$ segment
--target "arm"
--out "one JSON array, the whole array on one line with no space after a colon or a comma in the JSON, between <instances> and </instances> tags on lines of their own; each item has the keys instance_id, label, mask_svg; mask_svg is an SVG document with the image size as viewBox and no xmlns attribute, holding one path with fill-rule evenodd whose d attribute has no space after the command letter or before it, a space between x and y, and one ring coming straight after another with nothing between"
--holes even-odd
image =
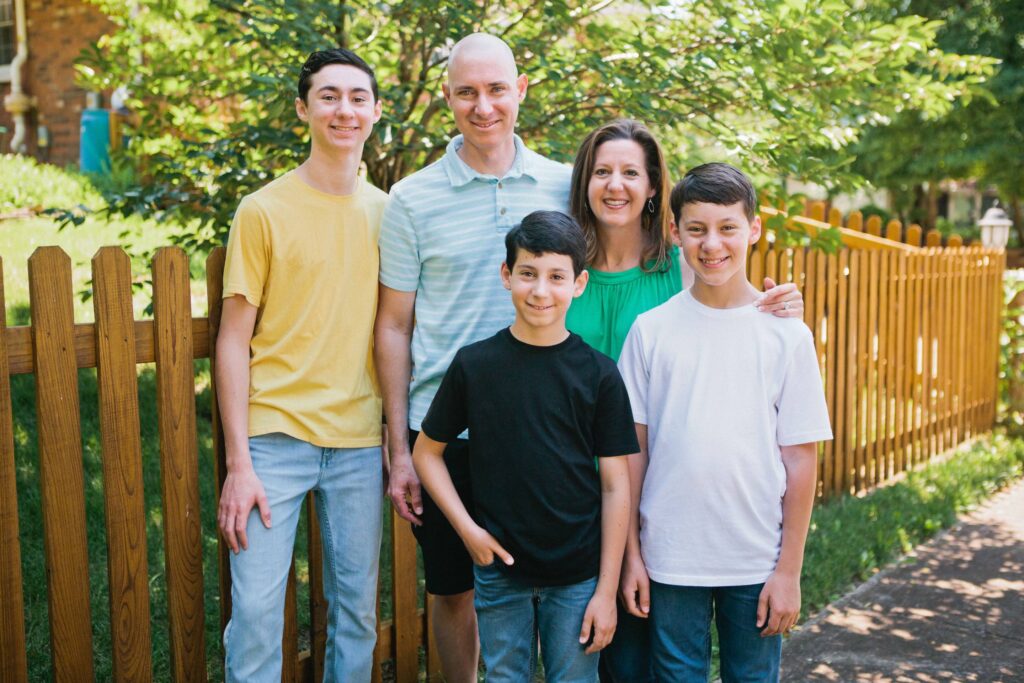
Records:
<instances>
[{"instance_id":1,"label":"arm","mask_svg":"<svg viewBox=\"0 0 1024 683\"><path fill-rule=\"evenodd\" d=\"M408 395L411 372L411 345L414 321L415 292L404 292L380 285L374 333L374 357L383 400L383 408L387 423L386 440L388 445L387 478L387 492L399 516L414 524L421 524L422 505L419 480L414 470L408 444Z\"/></svg>"},{"instance_id":2,"label":"arm","mask_svg":"<svg viewBox=\"0 0 1024 683\"><path fill-rule=\"evenodd\" d=\"M647 426L636 422L635 426L640 449L638 453L628 456L628 461L630 488L630 514L627 541L620 583L620 597L629 614L645 619L649 612L649 579L641 556L639 534L639 504L648 461Z\"/></svg>"},{"instance_id":3,"label":"arm","mask_svg":"<svg viewBox=\"0 0 1024 683\"><path fill-rule=\"evenodd\" d=\"M764 281L764 293L757 302L758 310L781 317L787 317L802 318L804 314L804 304L802 294L794 283L786 283L778 285L770 278L766 277Z\"/></svg>"},{"instance_id":4,"label":"arm","mask_svg":"<svg viewBox=\"0 0 1024 683\"><path fill-rule=\"evenodd\" d=\"M799 616L801 599L800 582L805 543L814 499L817 473L817 444L814 442L781 447L782 458L786 473L786 492L783 498L783 515L781 552L776 568L768 579L760 595L757 612L757 627L763 627L762 636L769 636L786 633L796 622Z\"/></svg>"},{"instance_id":5,"label":"arm","mask_svg":"<svg viewBox=\"0 0 1024 683\"><path fill-rule=\"evenodd\" d=\"M497 554L507 566L513 564L513 558L490 534L473 520L456 490L443 459L443 454L446 444L432 439L422 431L415 443L412 459L425 487L463 541L475 564L485 566L493 563Z\"/></svg>"},{"instance_id":6,"label":"arm","mask_svg":"<svg viewBox=\"0 0 1024 683\"><path fill-rule=\"evenodd\" d=\"M218 402L224 431L227 472L218 507L218 526L230 548L236 553L247 548L246 524L253 505L258 506L263 524L269 529L271 525L270 510L262 484L254 472L248 444L248 413L250 344L258 310L241 295L237 294L224 300L221 321L216 344L216 377Z\"/></svg>"},{"instance_id":7,"label":"arm","mask_svg":"<svg viewBox=\"0 0 1024 683\"><path fill-rule=\"evenodd\" d=\"M617 616L615 599L630 515L630 482L627 457L601 457L599 468L602 491L601 524L602 534L599 576L595 591L586 609L580 635L580 643L584 644L592 638L592 642L586 650L587 655L598 652L609 644L615 631Z\"/></svg>"}]
</instances>

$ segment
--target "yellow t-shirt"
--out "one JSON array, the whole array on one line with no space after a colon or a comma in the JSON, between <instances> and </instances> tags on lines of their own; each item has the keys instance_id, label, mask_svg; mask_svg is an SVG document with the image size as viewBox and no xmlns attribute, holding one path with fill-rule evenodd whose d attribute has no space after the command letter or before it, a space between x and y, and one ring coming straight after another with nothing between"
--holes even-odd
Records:
<instances>
[{"instance_id":1,"label":"yellow t-shirt","mask_svg":"<svg viewBox=\"0 0 1024 683\"><path fill-rule=\"evenodd\" d=\"M387 195L361 178L351 196L329 195L308 186L293 170L240 201L229 235L224 274L223 297L240 294L259 309L250 348L249 436L281 432L322 447L346 448L375 446L381 444L381 401L372 358L372 331L376 307L379 262L377 238Z\"/></svg>"}]
</instances>

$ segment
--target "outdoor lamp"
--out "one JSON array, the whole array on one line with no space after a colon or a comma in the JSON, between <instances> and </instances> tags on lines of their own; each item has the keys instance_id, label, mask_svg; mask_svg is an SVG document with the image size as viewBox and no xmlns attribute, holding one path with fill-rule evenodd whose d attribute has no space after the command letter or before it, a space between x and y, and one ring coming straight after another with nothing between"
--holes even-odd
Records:
<instances>
[{"instance_id":1,"label":"outdoor lamp","mask_svg":"<svg viewBox=\"0 0 1024 683\"><path fill-rule=\"evenodd\" d=\"M987 248L1004 249L1008 241L1009 233L1012 223L1004 210L997 205L988 209L983 217L979 222L982 243Z\"/></svg>"}]
</instances>

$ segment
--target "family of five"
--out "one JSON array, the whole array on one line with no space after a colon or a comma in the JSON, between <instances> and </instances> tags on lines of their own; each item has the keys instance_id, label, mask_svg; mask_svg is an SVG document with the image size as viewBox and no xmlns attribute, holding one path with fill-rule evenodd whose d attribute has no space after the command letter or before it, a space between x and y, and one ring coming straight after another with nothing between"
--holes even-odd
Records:
<instances>
[{"instance_id":1,"label":"family of five","mask_svg":"<svg viewBox=\"0 0 1024 683\"><path fill-rule=\"evenodd\" d=\"M215 371L228 460L217 520L231 553L232 615L224 633L227 681L280 681L285 593L300 508L313 490L321 532L328 617L325 681L370 681L376 632L376 589L384 494L414 529L434 603L433 635L447 682L476 682L481 649L488 681L530 682L539 659L549 682L706 681L710 672L711 624L718 626L723 681L778 681L781 637L799 617L801 564L816 480L817 442L831 438L815 350L797 288L766 281L763 295L746 279L746 252L762 232L754 190L747 176L725 163L698 165L671 187L662 149L642 123L622 119L596 129L582 142L572 169L532 152L514 132L528 84L507 44L494 36L473 33L451 48L443 91L458 131L441 159L381 192L358 174L364 146L383 110L373 68L346 48L313 52L300 71L295 109L309 130L310 154L302 164L242 200L229 233Z\"/></svg>"}]
</instances>

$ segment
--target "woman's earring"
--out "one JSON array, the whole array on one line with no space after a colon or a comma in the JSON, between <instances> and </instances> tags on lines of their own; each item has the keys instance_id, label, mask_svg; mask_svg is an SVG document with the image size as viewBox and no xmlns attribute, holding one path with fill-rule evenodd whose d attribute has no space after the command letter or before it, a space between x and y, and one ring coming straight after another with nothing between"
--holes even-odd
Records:
<instances>
[{"instance_id":1,"label":"woman's earring","mask_svg":"<svg viewBox=\"0 0 1024 683\"><path fill-rule=\"evenodd\" d=\"M655 206L654 206L652 198L649 198L647 204L647 209L649 213L654 214L655 212Z\"/></svg>"}]
</instances>

